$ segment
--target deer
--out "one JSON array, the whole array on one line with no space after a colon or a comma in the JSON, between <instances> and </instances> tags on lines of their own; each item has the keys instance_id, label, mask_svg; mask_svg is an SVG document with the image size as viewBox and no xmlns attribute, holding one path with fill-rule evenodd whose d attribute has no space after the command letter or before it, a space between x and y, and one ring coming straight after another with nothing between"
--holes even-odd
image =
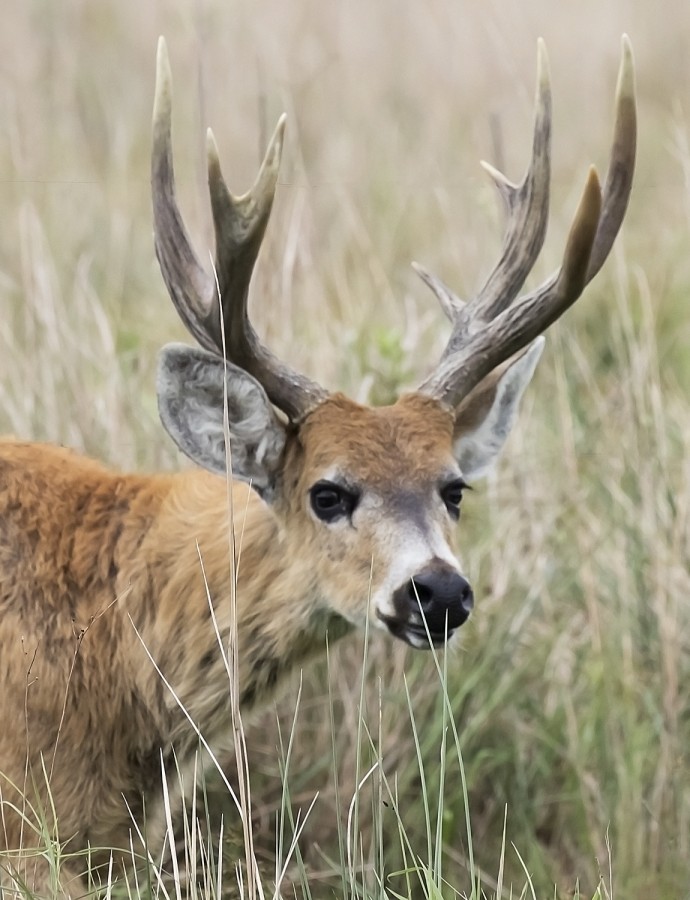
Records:
<instances>
[{"instance_id":1,"label":"deer","mask_svg":"<svg viewBox=\"0 0 690 900\"><path fill-rule=\"evenodd\" d=\"M476 295L464 302L437 276L415 267L451 322L451 333L437 365L415 390L402 394L392 406L370 407L328 390L280 360L261 342L248 317L249 287L276 190L286 117L279 120L252 189L237 197L226 186L213 133L207 132L208 180L216 246L213 272L199 262L177 205L172 150L172 81L165 41L158 41L151 170L155 250L171 301L198 346L170 344L161 350L156 384L160 418L171 439L197 467L174 473L122 474L62 447L6 439L0 443L0 722L0 883L10 898L27 887L47 892L49 864L27 850L39 842L30 822L41 812L54 839L76 854L89 850L91 866L122 863L136 822L154 836L163 818L161 778L190 768L199 747L199 733L213 750L232 744L227 671L220 648L235 634L237 662L233 687L242 714L267 704L292 672L325 652L326 644L369 626L418 649L448 646L473 610L474 597L453 545L464 490L496 463L544 347L543 333L575 302L604 264L623 221L632 185L636 142L636 110L632 50L624 36L617 88L612 150L604 187L590 167L558 270L534 290L520 294L544 243L549 209L552 104L546 48L539 42L532 150L526 173L518 185L486 163L505 208L506 224L500 258ZM84 896L87 884L73 863L62 879L62 897Z\"/></svg>"}]
</instances>

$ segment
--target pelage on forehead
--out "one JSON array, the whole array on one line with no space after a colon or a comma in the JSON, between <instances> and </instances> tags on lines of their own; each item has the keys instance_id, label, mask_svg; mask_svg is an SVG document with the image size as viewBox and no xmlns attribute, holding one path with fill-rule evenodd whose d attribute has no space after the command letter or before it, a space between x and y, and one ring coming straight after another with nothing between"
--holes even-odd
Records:
<instances>
[{"instance_id":1,"label":"pelage on forehead","mask_svg":"<svg viewBox=\"0 0 690 900\"><path fill-rule=\"evenodd\" d=\"M342 394L335 394L318 406L305 420L300 429L300 440L310 468L342 466L343 472L366 472L367 481L371 484L388 482L404 467L405 474L423 473L426 468L434 477L444 462L452 466L451 446L454 421L452 413L435 400L420 394L403 395L394 405L375 408L360 405Z\"/></svg>"}]
</instances>

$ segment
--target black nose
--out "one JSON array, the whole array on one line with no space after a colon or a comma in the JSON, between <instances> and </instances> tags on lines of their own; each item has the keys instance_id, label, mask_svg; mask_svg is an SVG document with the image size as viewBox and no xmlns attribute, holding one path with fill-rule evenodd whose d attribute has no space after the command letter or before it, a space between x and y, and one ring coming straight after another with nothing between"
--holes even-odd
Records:
<instances>
[{"instance_id":1,"label":"black nose","mask_svg":"<svg viewBox=\"0 0 690 900\"><path fill-rule=\"evenodd\" d=\"M430 567L416 575L402 588L398 590L396 599L405 603L408 614L422 612L430 632L443 634L447 626L449 630L457 628L466 621L473 606L474 600L471 586L461 574L444 564L443 567Z\"/></svg>"}]
</instances>

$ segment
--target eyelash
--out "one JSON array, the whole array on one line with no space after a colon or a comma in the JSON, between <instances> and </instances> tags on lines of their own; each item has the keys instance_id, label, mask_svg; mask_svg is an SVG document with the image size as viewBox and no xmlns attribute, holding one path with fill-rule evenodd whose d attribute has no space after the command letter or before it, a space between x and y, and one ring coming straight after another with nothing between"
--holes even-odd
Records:
<instances>
[{"instance_id":1,"label":"eyelash","mask_svg":"<svg viewBox=\"0 0 690 900\"><path fill-rule=\"evenodd\" d=\"M460 507L464 491L472 488L462 479L458 479L448 484L441 488L441 497L447 509L450 516L457 521L460 517Z\"/></svg>"},{"instance_id":2,"label":"eyelash","mask_svg":"<svg viewBox=\"0 0 690 900\"><path fill-rule=\"evenodd\" d=\"M345 516L350 517L360 499L358 494L332 482L324 480L316 483L310 490L310 501L313 512L320 520L329 523Z\"/></svg>"}]
</instances>

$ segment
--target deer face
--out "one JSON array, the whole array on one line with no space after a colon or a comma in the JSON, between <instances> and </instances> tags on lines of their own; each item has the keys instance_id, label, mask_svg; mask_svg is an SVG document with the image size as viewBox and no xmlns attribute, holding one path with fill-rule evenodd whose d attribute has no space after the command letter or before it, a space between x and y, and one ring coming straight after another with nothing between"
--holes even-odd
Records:
<instances>
[{"instance_id":1,"label":"deer face","mask_svg":"<svg viewBox=\"0 0 690 900\"><path fill-rule=\"evenodd\" d=\"M319 587L328 606L352 623L363 627L368 613L374 625L386 629L416 646L429 646L429 638L438 645L466 620L472 605L472 592L450 547L465 481L453 454L453 415L431 399L409 394L393 406L376 409L361 406L340 395L327 400L306 418L299 430L293 451L286 454L285 473L300 472L284 485L288 526L308 537L309 555L319 573Z\"/></svg>"},{"instance_id":2,"label":"deer face","mask_svg":"<svg viewBox=\"0 0 690 900\"><path fill-rule=\"evenodd\" d=\"M360 628L369 620L416 647L442 644L469 617L474 596L452 548L464 488L491 465L509 433L522 394L534 371L544 341L538 340L525 354L485 380L456 411L422 393L403 395L394 406L375 408L358 405L340 393L326 398L297 425L286 426L274 411L261 386L247 373L229 366L211 354L178 345L166 348L161 357L158 392L162 420L182 450L205 467L224 475L226 471L226 438L230 443L232 472L236 477L251 481L272 507L279 520L295 565L304 565L306 582L313 583L318 603ZM227 410L227 433L223 422L223 403Z\"/></svg>"}]
</instances>

